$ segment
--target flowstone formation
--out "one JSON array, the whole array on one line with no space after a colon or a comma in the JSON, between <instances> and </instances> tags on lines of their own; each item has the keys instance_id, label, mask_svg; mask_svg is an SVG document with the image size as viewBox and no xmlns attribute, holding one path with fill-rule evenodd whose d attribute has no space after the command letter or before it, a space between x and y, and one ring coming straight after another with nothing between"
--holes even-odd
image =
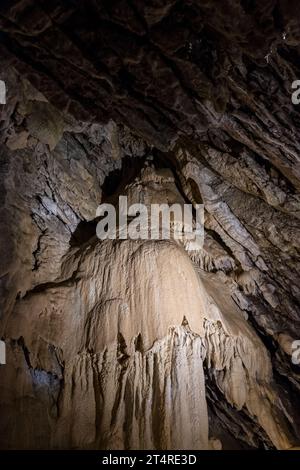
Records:
<instances>
[{"instance_id":1,"label":"flowstone formation","mask_svg":"<svg viewBox=\"0 0 300 470\"><path fill-rule=\"evenodd\" d=\"M210 276L199 276L194 265L201 252L186 253L184 240L110 240L100 241L94 237L82 246L71 249L62 260L60 276L54 282L32 291L17 302L5 326L4 335L9 339L8 366L1 375L2 387L14 383L14 391L8 388L2 413L11 432L6 439L18 446L35 447L38 437L42 446L48 445L60 448L180 448L209 449L208 419L203 362L227 401L238 410L244 407L254 416L274 446L283 449L294 445L287 426L288 415L272 381L271 363L265 348L232 301L222 301L230 296L223 291L220 295ZM142 172L142 176L124 190L131 204L142 201L150 205L166 200L171 204L184 202L169 171L156 171L148 166ZM19 426L28 430L27 437L17 435ZM28 367L22 366L22 350ZM35 435L42 429L44 436ZM40 406L37 416L36 401Z\"/></svg>"},{"instance_id":2,"label":"flowstone formation","mask_svg":"<svg viewBox=\"0 0 300 470\"><path fill-rule=\"evenodd\" d=\"M0 367L0 448L206 448L253 449L294 448L300 444L300 369L294 346L300 339L300 214L299 105L292 103L293 82L300 79L300 31L297 0L158 0L60 1L9 0L0 3L0 78L5 84L5 104L0 104L0 338L6 344L6 364ZM204 244L201 250L191 250L187 241L121 240L99 242L96 236L96 210L101 202L116 202L118 195L127 193L130 202L204 204Z\"/></svg>"}]
</instances>

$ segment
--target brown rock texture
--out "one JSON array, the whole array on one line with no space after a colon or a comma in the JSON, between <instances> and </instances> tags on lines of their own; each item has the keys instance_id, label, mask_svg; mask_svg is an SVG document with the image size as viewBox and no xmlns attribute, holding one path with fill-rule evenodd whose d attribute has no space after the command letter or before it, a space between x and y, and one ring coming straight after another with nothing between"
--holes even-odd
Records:
<instances>
[{"instance_id":1,"label":"brown rock texture","mask_svg":"<svg viewBox=\"0 0 300 470\"><path fill-rule=\"evenodd\" d=\"M244 448L285 449L300 446L300 367L291 360L293 341L300 339L300 183L299 106L292 104L292 82L300 78L300 24L297 1L271 0L171 0L55 1L11 0L0 3L0 78L7 86L6 104L0 105L0 339L6 342L6 365L0 366L0 448L153 449L195 449L220 448ZM118 195L127 193L132 201L205 204L205 247L193 252L184 241L99 241L96 237L96 208L103 200L116 202Z\"/></svg>"}]
</instances>

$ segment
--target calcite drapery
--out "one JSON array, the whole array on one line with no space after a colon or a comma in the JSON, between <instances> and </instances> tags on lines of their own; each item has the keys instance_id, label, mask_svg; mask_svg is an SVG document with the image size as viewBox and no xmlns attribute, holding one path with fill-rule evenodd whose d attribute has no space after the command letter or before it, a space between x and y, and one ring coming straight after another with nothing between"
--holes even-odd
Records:
<instances>
[{"instance_id":1,"label":"calcite drapery","mask_svg":"<svg viewBox=\"0 0 300 470\"><path fill-rule=\"evenodd\" d=\"M0 79L6 83L6 105L0 105L0 334L9 347L10 339L5 334L8 317L11 326L21 298L60 284L62 264L71 246L83 244L91 232L95 210L106 187L103 180L110 173L107 183L114 185L116 172L126 173L128 162L133 166L151 150L156 164L162 161L173 169L187 199L205 204L205 243L202 252L189 254L207 290L226 318L234 310L250 323L268 349L280 398L272 398L274 405L286 410L291 429L299 443L300 431L299 399L300 381L299 367L292 362L292 347L300 337L299 190L299 107L291 99L293 81L299 79L299 41L298 0L223 0L142 2L135 0L61 2L12 0L0 4ZM43 446L49 431L46 424L38 426L44 419L44 403L53 419L64 387L63 352L41 337L39 349L52 351L43 371L34 364L35 348L31 351L23 338L12 338L21 385L20 396L30 398L30 406L22 407L22 422L35 423L33 431L14 431L15 445L32 446L32 432L36 437L35 446ZM207 368L206 354L205 371L211 434L216 432L212 419L221 430L219 435L224 445L272 448L272 443L257 419L245 406L239 411L228 403L235 403L239 410L245 398L245 386L232 397L223 379L231 369L231 360L220 357L215 363L222 369ZM228 337L213 324L216 351L225 351L221 344ZM9 404L15 393L15 381L12 376L5 386L9 399L3 398ZM39 399L32 394L32 376L44 389L39 388ZM236 355L239 341L231 340L229 349ZM12 446L11 428L8 422L4 433ZM233 436L233 441L226 443L226 436ZM54 367L55 375L46 373ZM0 417L5 422L8 412Z\"/></svg>"},{"instance_id":2,"label":"calcite drapery","mask_svg":"<svg viewBox=\"0 0 300 470\"><path fill-rule=\"evenodd\" d=\"M18 302L6 325L5 334L9 340L8 365L1 377L1 386L4 391L4 425L10 433L1 432L3 446L38 447L47 445L60 448L209 448L208 423L203 361L215 377L218 386L229 402L238 409L245 407L255 416L277 449L291 447L293 443L287 430L284 408L272 387L272 377L270 361L263 345L224 291L219 290L215 280L208 275L200 276L183 244L174 240L113 240L99 241L94 237L83 246L71 249L62 265L60 279L30 293ZM160 199L167 179L172 200L182 200L170 175L158 174L149 168L142 173L142 178L126 189L133 203L135 197L154 202ZM18 429L20 425L29 432L27 439L20 435ZM16 385L12 395L10 389L12 380ZM20 351L24 352L25 364L21 362ZM41 404L40 408L36 407L35 400Z\"/></svg>"}]
</instances>

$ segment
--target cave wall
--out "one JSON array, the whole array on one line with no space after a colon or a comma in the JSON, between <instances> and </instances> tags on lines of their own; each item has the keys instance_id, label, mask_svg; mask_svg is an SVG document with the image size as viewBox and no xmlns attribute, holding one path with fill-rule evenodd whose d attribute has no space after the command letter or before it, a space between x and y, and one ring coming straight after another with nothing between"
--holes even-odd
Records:
<instances>
[{"instance_id":1,"label":"cave wall","mask_svg":"<svg viewBox=\"0 0 300 470\"><path fill-rule=\"evenodd\" d=\"M42 447L48 442L54 446L108 446L112 441L99 441L99 409L104 408L93 396L101 393L93 381L93 370L100 374L106 363L102 357L90 366L91 357L85 352L82 359L83 377L92 384L85 384L74 402L65 398L71 378L64 375L65 359L58 333L50 332L39 316L53 305L44 293L57 288L63 299L74 280L73 272L84 243L79 232L92 231L96 208L103 197L105 178L122 167L126 159L143 160L150 154L169 163L183 196L192 203L203 202L205 206L205 246L192 260L206 292L225 313L236 309L241 319L255 331L271 367L264 379L273 385L269 397L282 412L282 440L274 437L258 411L231 397L216 370L230 369L230 364L215 366L206 350L204 369L191 363L188 368L199 367L199 382L205 374L207 402L218 424L252 447L290 447L299 443L299 368L291 363L291 343L299 337L300 322L299 293L299 108L291 103L291 83L299 77L299 22L297 18L297 3L272 0L249 1L188 1L38 2L18 0L0 3L0 30L1 78L7 85L7 104L1 107L0 229L1 336L7 343L15 367L6 374L0 369L4 408L11 410L26 396L31 404L25 407L23 421L29 426L28 434L12 432L20 419L10 410L3 422L3 446ZM189 335L177 321L178 331L158 337L161 350L155 353L167 359L172 341ZM149 440L137 442L137 431L126 430L127 441L117 435L114 442L126 447L151 445ZM53 436L52 427L57 433L57 420L62 420L70 430L65 439ZM176 446L175 442L154 434L152 446ZM91 408L89 413L74 405L81 400L84 393ZM77 425L87 422L86 440L81 440ZM79 419L74 424L64 416L64 406ZM21 385L12 393L16 370ZM60 329L49 313L46 323ZM121 393L132 394L135 389L128 386ZM40 296L48 301L41 307L37 300ZM44 422L35 435L35 422ZM82 352L82 337L76 353ZM45 406L50 417L45 420Z\"/></svg>"}]
</instances>

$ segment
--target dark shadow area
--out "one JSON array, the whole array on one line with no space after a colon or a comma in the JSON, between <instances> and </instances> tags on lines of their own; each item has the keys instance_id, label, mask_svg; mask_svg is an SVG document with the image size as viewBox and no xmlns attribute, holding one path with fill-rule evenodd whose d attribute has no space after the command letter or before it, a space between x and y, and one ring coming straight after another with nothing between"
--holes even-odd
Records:
<instances>
[{"instance_id":1,"label":"dark shadow area","mask_svg":"<svg viewBox=\"0 0 300 470\"><path fill-rule=\"evenodd\" d=\"M69 243L70 247L79 246L83 245L84 244L93 237L94 237L96 233L97 219L95 219L91 221L81 221L78 225L76 229L73 233Z\"/></svg>"}]
</instances>

